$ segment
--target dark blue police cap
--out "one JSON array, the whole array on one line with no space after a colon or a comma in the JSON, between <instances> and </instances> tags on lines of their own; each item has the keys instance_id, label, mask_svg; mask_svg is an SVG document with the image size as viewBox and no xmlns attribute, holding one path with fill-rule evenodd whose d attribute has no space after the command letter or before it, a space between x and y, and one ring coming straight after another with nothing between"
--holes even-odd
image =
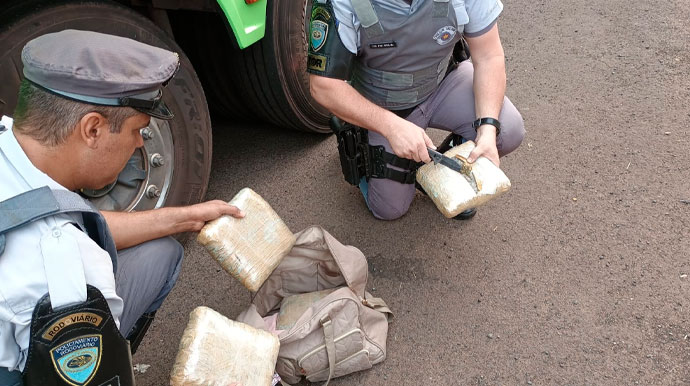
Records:
<instances>
[{"instance_id":1,"label":"dark blue police cap","mask_svg":"<svg viewBox=\"0 0 690 386\"><path fill-rule=\"evenodd\" d=\"M177 53L149 45L127 38L88 31L65 30L60 32L43 35L28 42L22 50L23 73L26 79L43 89L69 99L96 105L115 106L129 106L154 117L164 119L173 119L173 114L162 100L162 89L179 69L179 57Z\"/></svg>"}]
</instances>

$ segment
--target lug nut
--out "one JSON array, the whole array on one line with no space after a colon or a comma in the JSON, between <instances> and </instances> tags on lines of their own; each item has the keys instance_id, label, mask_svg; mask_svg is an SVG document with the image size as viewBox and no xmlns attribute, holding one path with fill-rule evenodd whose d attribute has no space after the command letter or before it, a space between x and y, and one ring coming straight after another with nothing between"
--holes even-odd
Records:
<instances>
[{"instance_id":1,"label":"lug nut","mask_svg":"<svg viewBox=\"0 0 690 386\"><path fill-rule=\"evenodd\" d=\"M149 140L152 138L153 138L154 133L153 132L150 128L146 127L142 129L141 128L140 133L144 140Z\"/></svg>"},{"instance_id":2,"label":"lug nut","mask_svg":"<svg viewBox=\"0 0 690 386\"><path fill-rule=\"evenodd\" d=\"M151 157L151 162L152 166L157 167L163 166L165 163L164 157L160 154L158 153L154 153Z\"/></svg>"},{"instance_id":3,"label":"lug nut","mask_svg":"<svg viewBox=\"0 0 690 386\"><path fill-rule=\"evenodd\" d=\"M147 189L146 193L148 198L152 199L154 198L158 198L161 196L161 192L156 185L150 185Z\"/></svg>"}]
</instances>

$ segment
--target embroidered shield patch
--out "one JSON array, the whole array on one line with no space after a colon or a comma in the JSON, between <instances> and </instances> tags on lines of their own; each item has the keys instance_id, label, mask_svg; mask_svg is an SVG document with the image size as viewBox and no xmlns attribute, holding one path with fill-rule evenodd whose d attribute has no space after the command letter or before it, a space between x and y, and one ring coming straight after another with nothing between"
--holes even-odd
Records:
<instances>
[{"instance_id":1,"label":"embroidered shield patch","mask_svg":"<svg viewBox=\"0 0 690 386\"><path fill-rule=\"evenodd\" d=\"M101 335L89 335L76 338L66 342L50 350L54 367L62 379L69 384L73 386L84 386L92 379L99 367L102 351Z\"/></svg>"},{"instance_id":2,"label":"embroidered shield patch","mask_svg":"<svg viewBox=\"0 0 690 386\"><path fill-rule=\"evenodd\" d=\"M328 24L320 20L312 20L311 23L310 33L311 39L310 38L311 47L313 52L318 52L323 46L326 40L328 32Z\"/></svg>"},{"instance_id":3,"label":"embroidered shield patch","mask_svg":"<svg viewBox=\"0 0 690 386\"><path fill-rule=\"evenodd\" d=\"M433 39L440 45L444 45L448 43L453 40L453 39L456 34L456 28L452 26L445 26L441 28L434 34Z\"/></svg>"}]
</instances>

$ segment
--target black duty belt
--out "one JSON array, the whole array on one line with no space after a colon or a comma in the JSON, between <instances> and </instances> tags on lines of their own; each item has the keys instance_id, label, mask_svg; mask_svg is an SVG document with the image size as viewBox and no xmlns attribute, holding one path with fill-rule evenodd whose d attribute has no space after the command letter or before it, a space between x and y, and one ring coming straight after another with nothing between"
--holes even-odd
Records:
<instances>
[{"instance_id":1,"label":"black duty belt","mask_svg":"<svg viewBox=\"0 0 690 386\"><path fill-rule=\"evenodd\" d=\"M370 146L368 142L368 134L367 130L340 120L333 115L330 122L331 128L336 135L342 170L346 181L353 185L358 185L363 177L367 179L374 178L381 178L393 180L405 184L411 184L415 182L416 171L422 164L409 159L401 158L391 153L387 152L383 146ZM393 169L389 166L397 167L404 170Z\"/></svg>"}]
</instances>

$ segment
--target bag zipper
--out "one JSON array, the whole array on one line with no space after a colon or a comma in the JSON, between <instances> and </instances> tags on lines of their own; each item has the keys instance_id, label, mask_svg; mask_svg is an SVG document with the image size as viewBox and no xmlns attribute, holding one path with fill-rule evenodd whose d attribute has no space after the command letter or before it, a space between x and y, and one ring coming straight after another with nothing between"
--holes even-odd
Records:
<instances>
[{"instance_id":1,"label":"bag zipper","mask_svg":"<svg viewBox=\"0 0 690 386\"><path fill-rule=\"evenodd\" d=\"M325 304L314 313L314 315L318 315L321 312L329 305L334 302L343 300L348 301L355 303L356 308L358 303L351 298L339 298L329 302ZM279 338L280 343L289 338L301 330L309 321L309 320L301 324L298 328L293 327L294 331L286 336ZM366 340L367 341L375 346L384 353L384 349L370 339L368 335L364 332L362 332ZM357 296L354 292L350 287L343 287L330 294L324 299L328 298L328 296L332 296L336 293L343 288L348 288L352 294L356 297ZM361 326L361 321L358 312L357 318Z\"/></svg>"},{"instance_id":2,"label":"bag zipper","mask_svg":"<svg viewBox=\"0 0 690 386\"><path fill-rule=\"evenodd\" d=\"M302 367L302 363L303 361L317 352L323 349L325 349L326 345L324 344L318 346L310 351L304 355L299 359L298 359L297 363L299 367ZM357 332L358 332L362 333L361 329L357 328L346 333L334 339L334 342L337 342Z\"/></svg>"},{"instance_id":3,"label":"bag zipper","mask_svg":"<svg viewBox=\"0 0 690 386\"><path fill-rule=\"evenodd\" d=\"M335 366L337 367L342 364L350 360L363 353L365 353L368 358L369 352L369 351L365 349L363 349L359 351L338 362L336 362ZM322 369L311 374L306 375L307 378L316 376L321 373L326 371L329 370L329 367L325 367L327 368Z\"/></svg>"}]
</instances>

